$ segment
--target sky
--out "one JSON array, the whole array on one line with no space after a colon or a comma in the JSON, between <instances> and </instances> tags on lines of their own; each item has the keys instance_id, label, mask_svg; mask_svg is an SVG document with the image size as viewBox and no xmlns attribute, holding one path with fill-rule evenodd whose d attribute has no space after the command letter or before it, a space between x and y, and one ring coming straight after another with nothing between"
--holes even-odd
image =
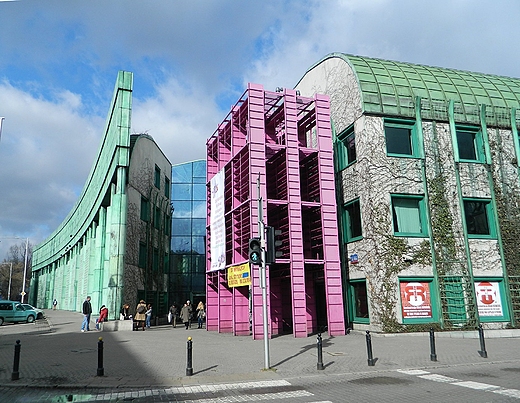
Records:
<instances>
[{"instance_id":1,"label":"sky","mask_svg":"<svg viewBox=\"0 0 520 403\"><path fill-rule=\"evenodd\" d=\"M520 78L520 55L517 45L520 34L520 1L516 0L238 0L66 0L32 0L0 1L0 117L5 117L0 140L0 262L4 261L10 245L28 241L35 246L48 237L62 222L78 199L98 151L118 71L125 70L134 73L132 117L132 132L150 134L173 164L205 158L206 142L251 82L273 91L278 87L293 88L308 68L330 53L336 52Z\"/></svg>"}]
</instances>

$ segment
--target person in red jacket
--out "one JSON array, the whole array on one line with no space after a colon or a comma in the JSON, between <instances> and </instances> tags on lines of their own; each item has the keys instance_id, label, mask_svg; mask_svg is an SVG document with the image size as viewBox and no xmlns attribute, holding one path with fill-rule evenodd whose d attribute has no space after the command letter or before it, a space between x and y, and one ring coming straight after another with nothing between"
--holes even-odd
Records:
<instances>
[{"instance_id":1,"label":"person in red jacket","mask_svg":"<svg viewBox=\"0 0 520 403\"><path fill-rule=\"evenodd\" d=\"M100 315L96 322L96 329L98 330L102 330L102 324L103 322L108 320L108 308L104 305L102 305L100 309Z\"/></svg>"}]
</instances>

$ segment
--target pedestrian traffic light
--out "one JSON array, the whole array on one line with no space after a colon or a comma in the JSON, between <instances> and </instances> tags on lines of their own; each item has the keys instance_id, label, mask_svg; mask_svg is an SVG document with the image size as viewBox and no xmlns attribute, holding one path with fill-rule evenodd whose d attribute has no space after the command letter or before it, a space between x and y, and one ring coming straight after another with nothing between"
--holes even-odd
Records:
<instances>
[{"instance_id":1,"label":"pedestrian traffic light","mask_svg":"<svg viewBox=\"0 0 520 403\"><path fill-rule=\"evenodd\" d=\"M252 264L260 265L262 261L261 249L261 245L260 238L256 237L255 238L251 238L249 241L249 262Z\"/></svg>"},{"instance_id":2,"label":"pedestrian traffic light","mask_svg":"<svg viewBox=\"0 0 520 403\"><path fill-rule=\"evenodd\" d=\"M277 257L281 257L283 254L281 250L279 249L282 245L282 240L275 239L281 235L281 230L275 230L275 228L271 226L266 226L267 249L266 256L266 264L270 264L275 263Z\"/></svg>"}]
</instances>

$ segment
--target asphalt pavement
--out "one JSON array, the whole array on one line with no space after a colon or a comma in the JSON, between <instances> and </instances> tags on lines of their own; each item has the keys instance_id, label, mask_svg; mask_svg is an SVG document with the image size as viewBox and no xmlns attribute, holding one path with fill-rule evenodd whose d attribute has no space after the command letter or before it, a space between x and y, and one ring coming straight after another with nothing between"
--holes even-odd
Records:
<instances>
[{"instance_id":1,"label":"asphalt pavement","mask_svg":"<svg viewBox=\"0 0 520 403\"><path fill-rule=\"evenodd\" d=\"M80 331L82 315L76 312L45 310L46 319L30 324L4 324L0 329L0 402L28 401L194 401L193 392L206 403L208 394L214 397L217 392L227 390L227 394L236 394L238 390L259 388L255 396L261 396L260 391L274 393L290 393L286 396L274 395L262 400L307 401L319 401L315 396L305 396L305 389L295 389L295 384L304 383L310 385L318 380L345 379L369 379L391 373L400 378L421 377L459 367L477 367L482 365L495 364L520 372L520 329L485 330L485 359L478 332L439 332L435 334L436 361L432 360L430 338L428 333L390 335L371 334L372 361L367 352L366 333L353 331L346 336L332 337L322 333L322 360L319 360L317 335L304 338L295 338L291 335L278 336L269 340L267 354L264 341L241 336L198 329L196 324L186 331L182 325L153 326L145 331ZM520 381L516 389L509 384L493 389L496 396L520 401ZM21 347L17 381L12 379L14 370L15 346L18 339ZM188 340L191 336L192 357L191 368L188 361ZM220 402L245 400L214 400ZM83 391L83 398L77 393Z\"/></svg>"}]
</instances>

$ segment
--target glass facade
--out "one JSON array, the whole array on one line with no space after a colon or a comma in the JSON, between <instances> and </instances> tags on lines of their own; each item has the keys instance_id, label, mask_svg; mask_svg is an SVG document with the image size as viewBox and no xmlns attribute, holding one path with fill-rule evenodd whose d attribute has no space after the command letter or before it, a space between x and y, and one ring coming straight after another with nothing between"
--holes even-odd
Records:
<instances>
[{"instance_id":1,"label":"glass facade","mask_svg":"<svg viewBox=\"0 0 520 403\"><path fill-rule=\"evenodd\" d=\"M178 307L188 299L196 305L201 300L205 303L205 268L206 262L205 258L206 210L206 160L199 160L172 166L172 172L171 190L172 218L169 300L170 298L170 303L176 303Z\"/></svg>"}]
</instances>

